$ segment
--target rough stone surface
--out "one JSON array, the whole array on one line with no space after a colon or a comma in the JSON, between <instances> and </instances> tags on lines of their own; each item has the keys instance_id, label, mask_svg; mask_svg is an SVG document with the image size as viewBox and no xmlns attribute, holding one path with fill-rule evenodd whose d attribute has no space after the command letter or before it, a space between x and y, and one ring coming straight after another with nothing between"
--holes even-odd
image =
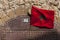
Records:
<instances>
[{"instance_id":1,"label":"rough stone surface","mask_svg":"<svg viewBox=\"0 0 60 40\"><path fill-rule=\"evenodd\" d=\"M51 40L60 40L59 36L60 37L60 0L0 0L0 32L2 33L0 34L0 40L49 40L49 39ZM56 19L54 20L54 26L56 27L52 31L47 29L43 29L42 30L38 28L34 27L31 26L31 28L27 27L30 26L29 23L24 24L22 21L19 23L19 20L24 19L24 17L26 17L26 16L21 17L21 15L27 15L27 13L29 12L29 14L31 14L31 7L33 5L43 9L42 8L47 10L54 10L55 12L54 18ZM21 30L17 32L14 31L18 30L18 29ZM25 29L27 29L26 32ZM12 29L14 32L12 32ZM18 23L20 24L19 26ZM47 31L48 33L45 32ZM11 23L10 25L9 23ZM21 26L21 24L23 25ZM18 26L17 28L16 26ZM55 30L57 30L56 32ZM42 34L44 34L43 36ZM19 19L19 18L21 18ZM26 25L24 26L24 25ZM23 28L23 27L25 27ZM16 19L16 20L15 20ZM16 23L15 22L16 22ZM18 22L18 23L17 22ZM12 27L13 26L13 27ZM23 27L22 27L23 26ZM20 28L20 29L19 29ZM23 30L24 29L24 30ZM22 30L22 31L21 31ZM48 31L47 30L48 30ZM40 33L41 33L41 34ZM41 35L42 35L42 36ZM50 39L51 38L51 39ZM57 39L58 38L58 39Z\"/></svg>"},{"instance_id":2,"label":"rough stone surface","mask_svg":"<svg viewBox=\"0 0 60 40\"><path fill-rule=\"evenodd\" d=\"M29 24L30 21L29 16L24 15L20 15L22 16L19 16L14 19L10 19L6 24L6 26L10 28L11 31L22 31L29 30L30 26L30 22ZM24 20L24 19L28 19L26 23Z\"/></svg>"},{"instance_id":3,"label":"rough stone surface","mask_svg":"<svg viewBox=\"0 0 60 40\"><path fill-rule=\"evenodd\" d=\"M25 15L28 11L31 15L30 9L31 11L31 6L34 5L40 8L42 8L48 10L54 10L55 12L55 18L57 18L56 20L55 21L58 19L59 22L60 14L59 15L60 11L59 13L60 9L60 0L37 0L39 1L35 0L0 0L0 19L1 19L3 19L3 18L3 17L7 17L8 15L9 18L7 21L7 18L4 22L3 20L2 21L1 23L0 21L1 26L2 25L5 23L6 20L7 22L9 19L13 18L14 18L22 14L23 15ZM59 17L57 17L57 16L58 16ZM3 24L2 23L3 22Z\"/></svg>"},{"instance_id":4,"label":"rough stone surface","mask_svg":"<svg viewBox=\"0 0 60 40\"><path fill-rule=\"evenodd\" d=\"M16 18L18 16L22 15L26 15L28 11L31 15L31 11L29 10L31 10L31 6L34 5L40 8L42 8L48 10L54 10L55 12L55 22L58 21L56 22L60 22L60 0L37 0L39 1L35 0L0 0L0 22L1 20L0 25L4 25L6 21L11 20L9 19Z\"/></svg>"}]
</instances>

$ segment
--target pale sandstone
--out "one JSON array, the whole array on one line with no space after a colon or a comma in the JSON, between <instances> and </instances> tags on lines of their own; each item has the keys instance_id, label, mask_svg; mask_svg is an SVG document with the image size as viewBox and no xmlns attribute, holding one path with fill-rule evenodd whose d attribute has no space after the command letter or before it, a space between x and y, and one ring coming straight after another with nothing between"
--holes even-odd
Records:
<instances>
[{"instance_id":1,"label":"pale sandstone","mask_svg":"<svg viewBox=\"0 0 60 40\"><path fill-rule=\"evenodd\" d=\"M0 25L1 25L0 30L4 31L4 32L12 32L9 27L6 27L4 25L8 21L11 20L12 18L16 18L17 16L20 16L20 15L26 15L28 11L31 14L31 7L32 5L35 5L36 7L38 7L38 8L42 8L47 10L54 10L55 14L54 17L55 19L54 19L55 24L54 25L55 26L54 29L57 29L59 33L60 32L60 0L55 1L55 0L38 0L37 2L36 0L25 0L24 2L23 0L9 0L9 1L8 0L2 0L2 2L0 2ZM18 38L19 37L20 38L21 35L21 38L24 38L22 37L23 36L25 35L25 37L27 37L28 38L29 37L29 38L33 38L39 36L39 34L41 33L43 35L45 32L43 32L41 31L40 33L38 32L38 33L36 33L37 31L36 32L32 31L32 32L29 32L27 33L27 32L24 32L22 31L20 32L20 35L19 34L16 37L13 37L14 35L16 35L16 33L13 34L11 35L11 34L10 35L8 34L8 36L5 38L12 37L10 39L12 38L12 40L13 40L13 38L16 40L16 38ZM3 11L3 9L6 11ZM2 27L3 25L4 27ZM21 33L21 32L23 32L23 33ZM22 34L24 34L22 35ZM34 35L34 34L36 34ZM36 35L38 35L36 36ZM41 32L42 32L42 33ZM7 39L8 40L8 39Z\"/></svg>"},{"instance_id":2,"label":"pale sandstone","mask_svg":"<svg viewBox=\"0 0 60 40\"><path fill-rule=\"evenodd\" d=\"M9 20L10 18L8 16L4 16L6 17L1 18L1 20L5 25L5 22Z\"/></svg>"},{"instance_id":3,"label":"pale sandstone","mask_svg":"<svg viewBox=\"0 0 60 40\"><path fill-rule=\"evenodd\" d=\"M57 8L60 10L60 1L59 4Z\"/></svg>"},{"instance_id":4,"label":"pale sandstone","mask_svg":"<svg viewBox=\"0 0 60 40\"><path fill-rule=\"evenodd\" d=\"M27 14L28 10L31 15L31 6L35 4L35 6L39 7L37 8L42 8L48 10L54 10L55 11L55 15L56 19L55 21L60 19L59 16L60 18L60 13L59 15L60 11L59 13L60 7L60 0L37 0L39 1L35 0L37 1L33 0L24 0L26 1L22 0L8 0L10 1L6 0L1 0L0 3L0 17L3 18L5 16L8 20L7 16L9 16L10 20L12 18L14 18L18 16ZM3 12L1 11L6 10ZM13 10L13 11L12 12L12 10ZM5 12L5 13L4 14L4 12ZM6 13L8 14L5 14ZM2 17L2 15L3 15L3 16ZM3 23L4 23L4 22L3 21Z\"/></svg>"},{"instance_id":5,"label":"pale sandstone","mask_svg":"<svg viewBox=\"0 0 60 40\"><path fill-rule=\"evenodd\" d=\"M8 16L3 12L1 12L0 15L1 18L6 17L4 16Z\"/></svg>"},{"instance_id":6,"label":"pale sandstone","mask_svg":"<svg viewBox=\"0 0 60 40\"><path fill-rule=\"evenodd\" d=\"M25 2L22 0L20 0L20 4L23 4Z\"/></svg>"},{"instance_id":7,"label":"pale sandstone","mask_svg":"<svg viewBox=\"0 0 60 40\"><path fill-rule=\"evenodd\" d=\"M14 11L13 9L12 11L10 11L7 15L11 18L15 18L16 16L15 12Z\"/></svg>"},{"instance_id":8,"label":"pale sandstone","mask_svg":"<svg viewBox=\"0 0 60 40\"><path fill-rule=\"evenodd\" d=\"M28 11L31 16L31 9L28 10Z\"/></svg>"},{"instance_id":9,"label":"pale sandstone","mask_svg":"<svg viewBox=\"0 0 60 40\"><path fill-rule=\"evenodd\" d=\"M0 25L4 25L1 19L0 20Z\"/></svg>"},{"instance_id":10,"label":"pale sandstone","mask_svg":"<svg viewBox=\"0 0 60 40\"><path fill-rule=\"evenodd\" d=\"M22 15L26 15L25 10L25 8L23 8L21 9L20 7L15 10L16 12L16 14L17 16Z\"/></svg>"},{"instance_id":11,"label":"pale sandstone","mask_svg":"<svg viewBox=\"0 0 60 40\"><path fill-rule=\"evenodd\" d=\"M49 8L47 4L46 6L46 3L42 5L42 6L43 9L47 9L48 11Z\"/></svg>"},{"instance_id":12,"label":"pale sandstone","mask_svg":"<svg viewBox=\"0 0 60 40\"><path fill-rule=\"evenodd\" d=\"M39 0L39 3L44 4L46 1L47 0Z\"/></svg>"}]
</instances>

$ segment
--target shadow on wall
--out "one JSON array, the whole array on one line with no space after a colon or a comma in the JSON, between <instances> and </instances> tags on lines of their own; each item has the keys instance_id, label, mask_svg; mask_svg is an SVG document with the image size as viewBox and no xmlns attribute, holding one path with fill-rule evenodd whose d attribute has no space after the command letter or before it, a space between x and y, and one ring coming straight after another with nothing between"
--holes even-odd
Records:
<instances>
[{"instance_id":1,"label":"shadow on wall","mask_svg":"<svg viewBox=\"0 0 60 40\"><path fill-rule=\"evenodd\" d=\"M14 32L16 31L12 32L9 32L5 34L1 37L2 39L3 40L4 37L5 39L6 40L60 40L60 33L59 35L55 29L53 30L49 30L42 33L40 32L42 31L20 31L16 32L18 31Z\"/></svg>"},{"instance_id":2,"label":"shadow on wall","mask_svg":"<svg viewBox=\"0 0 60 40\"><path fill-rule=\"evenodd\" d=\"M43 29L39 30L41 29L37 30L38 28L37 29L34 27L31 28L32 29L34 30L30 30L30 24L28 23L30 22L23 22L23 19L28 18L29 21L29 17L27 16L18 16L17 18L9 20L7 24L6 24L10 29L11 30L15 32L10 33L10 32L5 34L5 36L3 35L6 39L7 40L60 40L59 36L60 38L60 35L57 31L56 29L49 29L41 30ZM36 30L38 31L33 31ZM25 30L26 30L26 31L25 32ZM18 31L18 32L17 33L17 31ZM41 32L42 32L42 33L41 34ZM2 38L3 40L3 37Z\"/></svg>"},{"instance_id":3,"label":"shadow on wall","mask_svg":"<svg viewBox=\"0 0 60 40\"><path fill-rule=\"evenodd\" d=\"M29 21L29 17L25 15L21 15L23 16L19 16L13 19L10 19L6 24L6 26L10 28L10 30L15 31L20 31L29 30L30 25ZM24 22L24 19L28 19L28 22Z\"/></svg>"},{"instance_id":4,"label":"shadow on wall","mask_svg":"<svg viewBox=\"0 0 60 40\"><path fill-rule=\"evenodd\" d=\"M25 15L20 15L22 16L19 16L15 18L11 19L8 21L7 21L6 25L9 29L10 27L10 30L15 31L21 31L28 30L26 31L30 30L33 31L31 30L35 31L44 30L50 30L46 28L40 28L33 26L30 25L30 20L29 16ZM29 19L27 21L28 22L24 22L24 19ZM25 21L26 21L26 20L25 20Z\"/></svg>"},{"instance_id":5,"label":"shadow on wall","mask_svg":"<svg viewBox=\"0 0 60 40\"><path fill-rule=\"evenodd\" d=\"M49 33L49 31L45 34L37 36L37 37L30 39L27 40L60 40L59 36L60 38L60 34L56 33L58 32L54 30L51 31Z\"/></svg>"}]
</instances>

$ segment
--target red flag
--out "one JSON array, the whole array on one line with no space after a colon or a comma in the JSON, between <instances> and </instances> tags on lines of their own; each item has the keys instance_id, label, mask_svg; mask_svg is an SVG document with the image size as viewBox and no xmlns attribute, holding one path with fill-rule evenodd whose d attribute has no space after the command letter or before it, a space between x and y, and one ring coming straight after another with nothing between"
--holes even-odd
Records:
<instances>
[{"instance_id":1,"label":"red flag","mask_svg":"<svg viewBox=\"0 0 60 40\"><path fill-rule=\"evenodd\" d=\"M52 29L54 26L54 11L52 10L47 10L38 8L34 6L32 6L31 13L30 21L30 25L33 25L34 26L43 28L44 27Z\"/></svg>"}]
</instances>

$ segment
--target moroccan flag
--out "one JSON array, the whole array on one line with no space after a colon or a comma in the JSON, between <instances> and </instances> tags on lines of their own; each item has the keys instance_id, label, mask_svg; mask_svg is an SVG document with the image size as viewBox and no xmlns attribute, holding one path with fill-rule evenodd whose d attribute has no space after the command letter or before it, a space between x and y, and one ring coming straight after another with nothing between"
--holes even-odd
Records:
<instances>
[{"instance_id":1,"label":"moroccan flag","mask_svg":"<svg viewBox=\"0 0 60 40\"><path fill-rule=\"evenodd\" d=\"M43 9L33 6L32 6L30 19L30 25L42 28L44 28L42 27L52 29L54 26L54 11L52 10L47 10Z\"/></svg>"}]
</instances>

